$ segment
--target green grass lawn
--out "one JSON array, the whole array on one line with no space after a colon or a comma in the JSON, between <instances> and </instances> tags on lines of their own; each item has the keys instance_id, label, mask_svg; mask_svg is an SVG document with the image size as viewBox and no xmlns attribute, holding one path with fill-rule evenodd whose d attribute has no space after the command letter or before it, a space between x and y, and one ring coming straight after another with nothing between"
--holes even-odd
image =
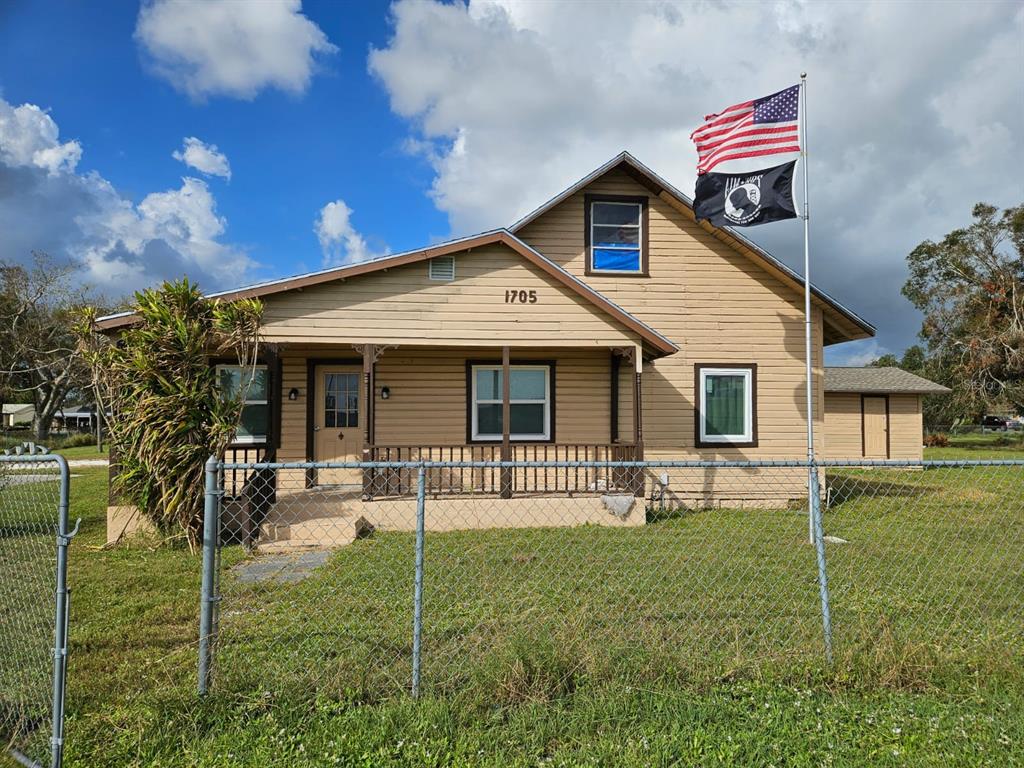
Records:
<instances>
[{"instance_id":1,"label":"green grass lawn","mask_svg":"<svg viewBox=\"0 0 1024 768\"><path fill-rule=\"evenodd\" d=\"M108 458L108 453L106 445L103 451L99 451L95 445L86 445L66 448L59 448L52 451L62 455L68 459L103 459Z\"/></svg>"},{"instance_id":2,"label":"green grass lawn","mask_svg":"<svg viewBox=\"0 0 1024 768\"><path fill-rule=\"evenodd\" d=\"M914 765L1018 765L1024 752L1024 643L1020 624L1022 519L1020 470L906 472L848 471L835 475L827 529L851 543L829 547L838 658L831 669L822 664L813 559L799 514L749 510L667 516L640 529L517 530L427 535L422 700L408 698L412 539L405 533L376 534L337 552L313 577L298 584L246 587L223 575L222 646L214 692L203 701L194 696L200 559L179 548L142 546L103 549L106 469L74 469L71 516L84 518L71 558L72 612L66 764L72 766L161 766ZM956 447L957 457L1014 453L1005 447ZM226 566L245 556L229 547Z\"/></svg>"}]
</instances>

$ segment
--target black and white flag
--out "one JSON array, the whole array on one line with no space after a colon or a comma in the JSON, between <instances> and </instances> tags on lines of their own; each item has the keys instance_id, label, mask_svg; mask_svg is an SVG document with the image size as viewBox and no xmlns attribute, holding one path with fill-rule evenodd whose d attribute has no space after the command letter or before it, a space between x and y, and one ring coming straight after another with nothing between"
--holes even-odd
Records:
<instances>
[{"instance_id":1,"label":"black and white flag","mask_svg":"<svg viewBox=\"0 0 1024 768\"><path fill-rule=\"evenodd\" d=\"M795 160L772 168L746 173L720 173L710 172L699 175L696 184L694 210L697 220L707 220L716 226L752 226L797 217L793 195Z\"/></svg>"}]
</instances>

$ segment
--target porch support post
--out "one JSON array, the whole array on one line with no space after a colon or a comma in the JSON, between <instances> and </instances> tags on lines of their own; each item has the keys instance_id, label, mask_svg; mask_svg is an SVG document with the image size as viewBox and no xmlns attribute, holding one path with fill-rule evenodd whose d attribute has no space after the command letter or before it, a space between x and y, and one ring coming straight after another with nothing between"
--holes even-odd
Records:
<instances>
[{"instance_id":1,"label":"porch support post","mask_svg":"<svg viewBox=\"0 0 1024 768\"><path fill-rule=\"evenodd\" d=\"M372 344L365 344L362 351L363 363L363 376L365 405L365 418L363 428L363 443L362 460L367 463L373 459L371 448L375 439L375 371L376 347ZM362 474L363 480L363 498L371 498L373 491L373 470L364 467Z\"/></svg>"},{"instance_id":2,"label":"porch support post","mask_svg":"<svg viewBox=\"0 0 1024 768\"><path fill-rule=\"evenodd\" d=\"M621 364L621 358L615 349L611 349L610 354L610 443L617 443L619 439L618 418L619 420L619 384Z\"/></svg>"},{"instance_id":3,"label":"porch support post","mask_svg":"<svg viewBox=\"0 0 1024 768\"><path fill-rule=\"evenodd\" d=\"M511 461L510 424L511 417L510 400L510 347L505 345L502 349L502 439L501 460L505 462ZM503 467L501 471L501 498L512 498L512 480L513 474L511 468Z\"/></svg>"},{"instance_id":4,"label":"porch support post","mask_svg":"<svg viewBox=\"0 0 1024 768\"><path fill-rule=\"evenodd\" d=\"M644 455L643 444L642 372L643 366L642 348L638 345L634 347L633 356L635 367L633 386L633 406L634 454L636 460L642 460ZM642 469L638 468L634 470L635 486L634 495L639 498L643 498L645 487L645 476Z\"/></svg>"}]
</instances>

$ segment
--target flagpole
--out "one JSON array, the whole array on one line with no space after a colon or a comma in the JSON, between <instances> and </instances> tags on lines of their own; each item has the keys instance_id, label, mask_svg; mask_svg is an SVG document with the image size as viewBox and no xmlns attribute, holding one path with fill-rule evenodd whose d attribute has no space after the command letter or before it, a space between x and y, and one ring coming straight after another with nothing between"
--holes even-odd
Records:
<instances>
[{"instance_id":1,"label":"flagpole","mask_svg":"<svg viewBox=\"0 0 1024 768\"><path fill-rule=\"evenodd\" d=\"M803 168L803 205L804 241L804 284L806 384L807 432L808 488L808 509L809 541L814 544L814 526L812 505L813 485L817 482L813 464L815 459L814 440L814 427L812 341L811 290L810 267L809 232L807 116L807 91L806 72L802 72L801 77L799 106L801 111L800 129L801 133L801 156Z\"/></svg>"}]
</instances>

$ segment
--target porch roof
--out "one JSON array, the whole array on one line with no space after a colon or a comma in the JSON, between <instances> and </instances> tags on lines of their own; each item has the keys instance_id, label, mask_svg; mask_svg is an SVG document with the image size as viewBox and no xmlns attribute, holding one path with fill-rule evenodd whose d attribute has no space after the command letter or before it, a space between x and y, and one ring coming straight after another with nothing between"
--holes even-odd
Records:
<instances>
[{"instance_id":1,"label":"porch roof","mask_svg":"<svg viewBox=\"0 0 1024 768\"><path fill-rule=\"evenodd\" d=\"M427 248L392 255L359 263L258 284L234 290L212 293L207 296L229 301L246 298L260 298L388 269L493 244L503 244L567 289L596 307L602 312L638 335L652 356L659 357L675 353L679 349L673 342L602 294L558 265L505 229L498 229L476 235L451 241ZM95 323L100 331L111 331L128 326L137 321L136 313L124 312L99 318Z\"/></svg>"}]
</instances>

